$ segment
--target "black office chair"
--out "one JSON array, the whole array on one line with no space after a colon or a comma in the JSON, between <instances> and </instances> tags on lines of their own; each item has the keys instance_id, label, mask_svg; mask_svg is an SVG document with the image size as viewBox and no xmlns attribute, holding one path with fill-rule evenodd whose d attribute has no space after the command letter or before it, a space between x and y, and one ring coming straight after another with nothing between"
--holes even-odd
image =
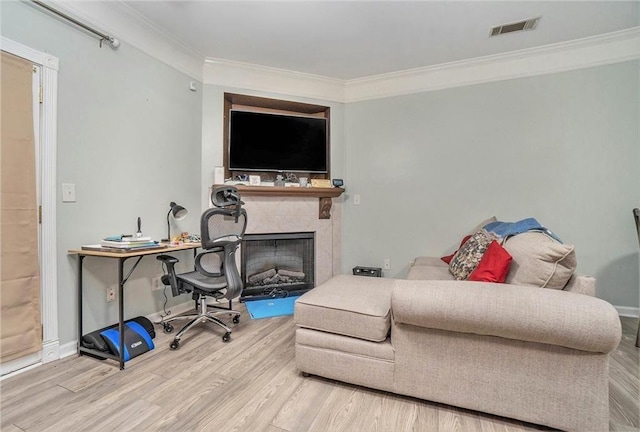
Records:
<instances>
[{"instance_id":1,"label":"black office chair","mask_svg":"<svg viewBox=\"0 0 640 432\"><path fill-rule=\"evenodd\" d=\"M241 207L243 203L236 188L232 186L223 186L215 189L212 193L212 203L216 206L205 211L201 217L201 233L202 251L195 258L195 270L187 273L176 274L174 266L179 260L172 256L161 255L156 258L166 264L166 273L162 278L163 283L171 286L173 296L191 292L198 311L196 314L182 315L163 320L162 324L166 333L173 332L173 327L170 322L177 319L192 318L177 334L169 346L174 350L179 348L181 338L189 329L202 322L213 322L225 330L222 340L227 343L230 339L231 330L224 322L217 318L218 315L233 315L233 322L238 324L240 313L231 308L231 300L241 295L243 284L236 263L235 254L245 232L247 221L246 211ZM220 308L216 311L209 311L206 301L209 296L217 300L229 300L229 308Z\"/></svg>"},{"instance_id":2,"label":"black office chair","mask_svg":"<svg viewBox=\"0 0 640 432\"><path fill-rule=\"evenodd\" d=\"M634 208L633 211L634 220L635 220L636 229L638 237L639 245L640 243L640 208ZM640 323L639 321L636 340L635 346L640 348Z\"/></svg>"}]
</instances>

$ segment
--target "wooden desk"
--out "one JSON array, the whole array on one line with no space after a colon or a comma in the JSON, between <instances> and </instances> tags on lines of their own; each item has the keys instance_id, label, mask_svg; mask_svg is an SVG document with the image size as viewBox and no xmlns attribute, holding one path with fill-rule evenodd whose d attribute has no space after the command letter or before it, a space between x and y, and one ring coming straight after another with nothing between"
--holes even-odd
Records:
<instances>
[{"instance_id":1,"label":"wooden desk","mask_svg":"<svg viewBox=\"0 0 640 432\"><path fill-rule=\"evenodd\" d=\"M88 250L76 249L67 251L70 254L78 255L79 262L77 272L78 310L78 356L87 353L119 361L120 369L124 369L124 286L135 269L144 256L168 253L184 250L193 250L195 255L197 248L201 247L201 243L186 243L175 246L169 246L155 249L138 251L123 252L104 250ZM83 326L83 262L86 257L110 258L118 260L118 325L120 338L119 339L119 355L115 355L92 349L87 348L82 346ZM124 272L124 262L130 258L138 258L129 270L125 277Z\"/></svg>"}]
</instances>

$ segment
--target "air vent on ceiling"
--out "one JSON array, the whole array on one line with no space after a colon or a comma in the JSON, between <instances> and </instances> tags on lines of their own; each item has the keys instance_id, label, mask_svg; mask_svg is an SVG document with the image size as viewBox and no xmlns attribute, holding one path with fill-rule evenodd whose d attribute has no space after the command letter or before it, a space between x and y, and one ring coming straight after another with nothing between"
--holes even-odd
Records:
<instances>
[{"instance_id":1,"label":"air vent on ceiling","mask_svg":"<svg viewBox=\"0 0 640 432\"><path fill-rule=\"evenodd\" d=\"M517 32L527 30L533 30L536 26L540 18L538 17L522 21L506 24L498 26L492 28L490 32L490 36L495 36L499 35L513 32Z\"/></svg>"}]
</instances>

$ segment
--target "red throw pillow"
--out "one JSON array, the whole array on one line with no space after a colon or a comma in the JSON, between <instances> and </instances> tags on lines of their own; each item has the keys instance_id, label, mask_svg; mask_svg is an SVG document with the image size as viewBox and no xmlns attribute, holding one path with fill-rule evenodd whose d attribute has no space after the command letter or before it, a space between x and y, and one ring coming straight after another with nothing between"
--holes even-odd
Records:
<instances>
[{"instance_id":1,"label":"red throw pillow","mask_svg":"<svg viewBox=\"0 0 640 432\"><path fill-rule=\"evenodd\" d=\"M448 264L450 264L451 261L457 252L457 251L452 254L447 256L441 257L441 260ZM472 235L468 235L464 237L460 244L459 249L462 247L471 236Z\"/></svg>"},{"instance_id":2,"label":"red throw pillow","mask_svg":"<svg viewBox=\"0 0 640 432\"><path fill-rule=\"evenodd\" d=\"M479 281L504 283L509 270L512 259L511 255L497 242L494 239L490 244L475 270L470 274L467 280L472 281Z\"/></svg>"}]
</instances>

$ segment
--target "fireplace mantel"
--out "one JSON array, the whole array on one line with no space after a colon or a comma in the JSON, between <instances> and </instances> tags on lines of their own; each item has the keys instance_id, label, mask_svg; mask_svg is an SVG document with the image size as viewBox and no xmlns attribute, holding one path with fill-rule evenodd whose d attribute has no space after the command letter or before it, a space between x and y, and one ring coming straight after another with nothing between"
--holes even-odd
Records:
<instances>
[{"instance_id":1,"label":"fireplace mantel","mask_svg":"<svg viewBox=\"0 0 640 432\"><path fill-rule=\"evenodd\" d=\"M295 187L257 186L235 185L241 196L285 197L295 197L306 198L310 197L319 198L319 219L330 219L330 212L332 203L331 198L337 198L346 190L339 187L325 188L315 187L307 188ZM214 188L223 185L213 185Z\"/></svg>"}]
</instances>

